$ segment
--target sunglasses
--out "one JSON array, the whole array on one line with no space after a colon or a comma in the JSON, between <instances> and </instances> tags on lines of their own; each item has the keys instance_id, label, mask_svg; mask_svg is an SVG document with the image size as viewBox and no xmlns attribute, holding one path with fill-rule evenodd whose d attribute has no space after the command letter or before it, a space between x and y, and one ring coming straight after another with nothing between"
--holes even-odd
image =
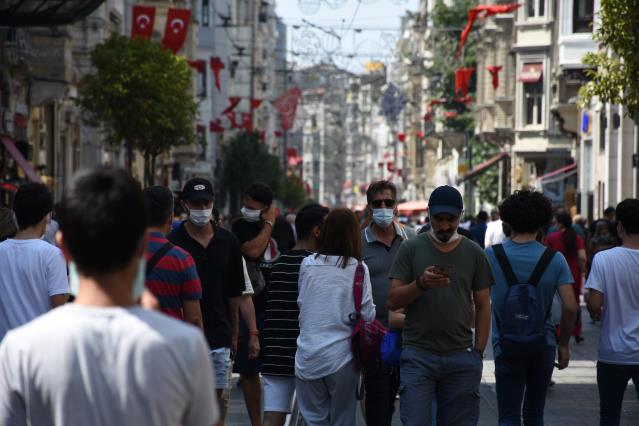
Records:
<instances>
[{"instance_id":1,"label":"sunglasses","mask_svg":"<svg viewBox=\"0 0 639 426\"><path fill-rule=\"evenodd\" d=\"M384 206L388 208L393 208L397 202L393 199L381 199L379 200L375 200L371 201L371 205L375 208L381 208L383 204Z\"/></svg>"}]
</instances>

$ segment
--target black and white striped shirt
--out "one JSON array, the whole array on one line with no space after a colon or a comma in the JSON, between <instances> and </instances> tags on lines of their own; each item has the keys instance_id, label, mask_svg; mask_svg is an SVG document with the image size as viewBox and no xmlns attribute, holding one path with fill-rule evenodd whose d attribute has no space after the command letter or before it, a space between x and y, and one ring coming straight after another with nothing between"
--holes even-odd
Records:
<instances>
[{"instance_id":1,"label":"black and white striped shirt","mask_svg":"<svg viewBox=\"0 0 639 426\"><path fill-rule=\"evenodd\" d=\"M313 253L308 250L292 250L282 254L273 266L270 273L268 286L266 294L266 313L263 334L262 364L261 373L266 375L289 376L295 376L295 355L297 347L296 341L299 335L299 309L297 304L299 272L303 259Z\"/></svg>"}]
</instances>

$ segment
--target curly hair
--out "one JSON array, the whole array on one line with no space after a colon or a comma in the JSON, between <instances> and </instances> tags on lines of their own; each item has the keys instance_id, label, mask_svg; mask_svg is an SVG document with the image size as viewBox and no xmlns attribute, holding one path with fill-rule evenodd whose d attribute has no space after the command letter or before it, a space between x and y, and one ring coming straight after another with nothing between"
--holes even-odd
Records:
<instances>
[{"instance_id":1,"label":"curly hair","mask_svg":"<svg viewBox=\"0 0 639 426\"><path fill-rule=\"evenodd\" d=\"M553 209L550 200L541 193L536 191L526 190L518 190L502 201L499 207L499 211L502 221L508 223L515 233L534 233L548 224L549 224L553 216Z\"/></svg>"}]
</instances>

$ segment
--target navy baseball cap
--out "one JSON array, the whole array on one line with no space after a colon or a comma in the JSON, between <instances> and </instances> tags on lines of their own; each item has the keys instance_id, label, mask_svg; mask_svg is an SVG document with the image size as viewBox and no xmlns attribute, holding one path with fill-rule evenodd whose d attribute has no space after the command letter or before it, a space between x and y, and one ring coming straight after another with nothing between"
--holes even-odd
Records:
<instances>
[{"instance_id":1,"label":"navy baseball cap","mask_svg":"<svg viewBox=\"0 0 639 426\"><path fill-rule=\"evenodd\" d=\"M431 194L429 200L428 207L430 215L435 215L443 213L447 213L456 216L460 216L463 209L463 200L459 191L451 186L445 185L436 188Z\"/></svg>"},{"instance_id":2,"label":"navy baseball cap","mask_svg":"<svg viewBox=\"0 0 639 426\"><path fill-rule=\"evenodd\" d=\"M207 179L201 178L192 178L185 184L181 194L181 198L185 200L192 201L198 201L203 200L208 201L213 200L214 196L213 189L211 183Z\"/></svg>"}]
</instances>

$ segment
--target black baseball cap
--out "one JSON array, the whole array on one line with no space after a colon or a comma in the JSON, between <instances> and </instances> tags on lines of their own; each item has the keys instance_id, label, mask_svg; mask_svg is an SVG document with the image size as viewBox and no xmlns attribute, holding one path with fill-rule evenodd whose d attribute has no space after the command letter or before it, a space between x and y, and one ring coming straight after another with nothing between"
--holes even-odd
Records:
<instances>
[{"instance_id":1,"label":"black baseball cap","mask_svg":"<svg viewBox=\"0 0 639 426\"><path fill-rule=\"evenodd\" d=\"M445 185L436 188L430 195L428 206L430 215L435 215L443 213L447 213L456 216L460 216L463 209L463 200L459 191L451 186Z\"/></svg>"},{"instance_id":2,"label":"black baseball cap","mask_svg":"<svg viewBox=\"0 0 639 426\"><path fill-rule=\"evenodd\" d=\"M181 197L183 200L194 201L198 201L203 200L208 201L213 200L214 196L213 189L211 183L207 179L201 178L193 178L187 181L182 190Z\"/></svg>"}]
</instances>

